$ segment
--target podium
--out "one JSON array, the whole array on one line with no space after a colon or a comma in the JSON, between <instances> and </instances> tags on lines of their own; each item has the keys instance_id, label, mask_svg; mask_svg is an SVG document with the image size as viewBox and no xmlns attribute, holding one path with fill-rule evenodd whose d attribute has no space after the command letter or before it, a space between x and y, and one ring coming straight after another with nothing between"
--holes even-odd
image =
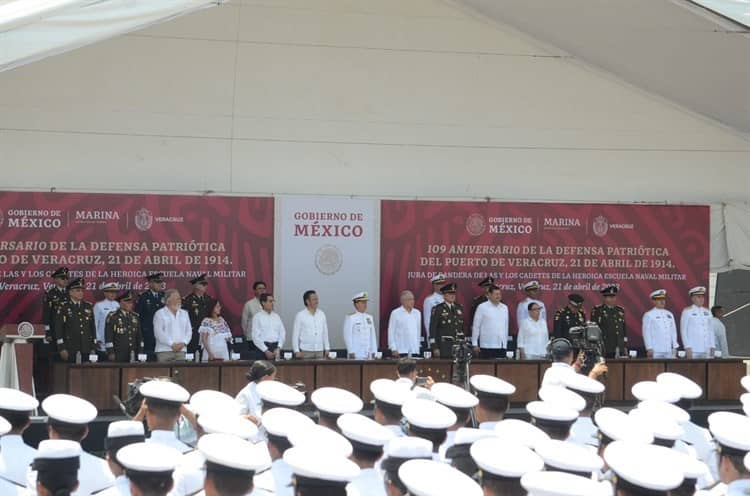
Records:
<instances>
[{"instance_id":1,"label":"podium","mask_svg":"<svg viewBox=\"0 0 750 496\"><path fill-rule=\"evenodd\" d=\"M33 340L45 339L45 325L25 323L17 324L5 324L0 327L0 338L2 345L0 352L0 387L18 389L35 397L35 390L33 377L34 365L34 353Z\"/></svg>"}]
</instances>

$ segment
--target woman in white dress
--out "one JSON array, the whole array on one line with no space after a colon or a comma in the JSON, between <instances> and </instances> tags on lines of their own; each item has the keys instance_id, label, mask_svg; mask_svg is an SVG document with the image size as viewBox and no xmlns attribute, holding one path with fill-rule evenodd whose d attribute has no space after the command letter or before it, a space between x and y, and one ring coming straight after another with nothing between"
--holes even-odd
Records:
<instances>
[{"instance_id":1,"label":"woman in white dress","mask_svg":"<svg viewBox=\"0 0 750 496\"><path fill-rule=\"evenodd\" d=\"M202 361L223 361L229 359L228 343L230 343L232 339L231 331L228 325L221 315L221 303L215 299L210 299L207 306L207 310L208 316L203 319L199 328L200 339L203 351L202 356Z\"/></svg>"},{"instance_id":2,"label":"woman in white dress","mask_svg":"<svg viewBox=\"0 0 750 496\"><path fill-rule=\"evenodd\" d=\"M257 384L266 380L275 380L276 376L276 368L274 364L265 360L258 360L253 363L250 370L246 376L249 382L238 394L235 399L240 405L241 409L240 414L259 425L261 415L262 405L262 401L257 392Z\"/></svg>"},{"instance_id":3,"label":"woman in white dress","mask_svg":"<svg viewBox=\"0 0 750 496\"><path fill-rule=\"evenodd\" d=\"M549 334L546 320L540 318L541 307L534 301L528 304L529 317L519 324L518 344L517 344L520 356L520 359L544 359L547 354L547 347L549 339Z\"/></svg>"}]
</instances>

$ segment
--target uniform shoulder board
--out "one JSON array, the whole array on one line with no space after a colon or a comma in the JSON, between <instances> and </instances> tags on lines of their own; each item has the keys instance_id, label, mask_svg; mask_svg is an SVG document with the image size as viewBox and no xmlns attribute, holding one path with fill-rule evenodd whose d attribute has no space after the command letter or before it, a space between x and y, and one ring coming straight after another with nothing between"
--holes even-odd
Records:
<instances>
[{"instance_id":1,"label":"uniform shoulder board","mask_svg":"<svg viewBox=\"0 0 750 496\"><path fill-rule=\"evenodd\" d=\"M140 314L136 312L133 311L131 312L130 313L137 317L140 317Z\"/></svg>"},{"instance_id":2,"label":"uniform shoulder board","mask_svg":"<svg viewBox=\"0 0 750 496\"><path fill-rule=\"evenodd\" d=\"M347 313L347 316L351 316L355 315L356 312L352 311L353 312Z\"/></svg>"}]
</instances>

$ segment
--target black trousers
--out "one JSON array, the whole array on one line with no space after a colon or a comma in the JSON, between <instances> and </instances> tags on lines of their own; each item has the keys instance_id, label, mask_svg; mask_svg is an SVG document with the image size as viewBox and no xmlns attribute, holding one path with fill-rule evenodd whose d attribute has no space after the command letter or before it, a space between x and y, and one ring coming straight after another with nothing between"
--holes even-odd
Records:
<instances>
[{"instance_id":1,"label":"black trousers","mask_svg":"<svg viewBox=\"0 0 750 496\"><path fill-rule=\"evenodd\" d=\"M275 352L278 347L278 342L264 342L265 346L267 347L269 352ZM264 352L258 349L254 345L255 351L255 355L257 360L266 360L267 358Z\"/></svg>"},{"instance_id":2,"label":"black trousers","mask_svg":"<svg viewBox=\"0 0 750 496\"><path fill-rule=\"evenodd\" d=\"M480 348L480 353L478 358L483 359L489 359L504 358L506 350L503 348Z\"/></svg>"}]
</instances>

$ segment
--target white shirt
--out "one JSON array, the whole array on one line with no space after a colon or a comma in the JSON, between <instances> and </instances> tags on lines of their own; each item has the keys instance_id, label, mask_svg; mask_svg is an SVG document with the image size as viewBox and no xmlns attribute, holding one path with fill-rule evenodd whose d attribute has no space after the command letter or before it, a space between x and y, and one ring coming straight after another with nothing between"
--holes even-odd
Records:
<instances>
[{"instance_id":1,"label":"white shirt","mask_svg":"<svg viewBox=\"0 0 750 496\"><path fill-rule=\"evenodd\" d=\"M377 333L375 329L373 317L369 314L362 312L356 312L346 315L343 326L343 335L348 354L353 354L355 359L370 359L373 354L377 351Z\"/></svg>"},{"instance_id":2,"label":"white shirt","mask_svg":"<svg viewBox=\"0 0 750 496\"><path fill-rule=\"evenodd\" d=\"M178 440L173 431L161 430L153 430L150 437L146 439L146 443L155 443L168 446L174 448L183 454L193 450L190 446Z\"/></svg>"},{"instance_id":3,"label":"white shirt","mask_svg":"<svg viewBox=\"0 0 750 496\"><path fill-rule=\"evenodd\" d=\"M346 486L347 496L386 496L384 481L380 473L374 468L365 468L360 470L360 474Z\"/></svg>"},{"instance_id":4,"label":"white shirt","mask_svg":"<svg viewBox=\"0 0 750 496\"><path fill-rule=\"evenodd\" d=\"M689 348L695 353L706 353L715 348L714 335L711 323L712 315L708 309L693 305L683 310L680 323L680 332L684 347Z\"/></svg>"},{"instance_id":5,"label":"white shirt","mask_svg":"<svg viewBox=\"0 0 750 496\"><path fill-rule=\"evenodd\" d=\"M0 479L0 493L4 496L28 496L31 492L25 488L25 483L24 486L19 486L5 480Z\"/></svg>"},{"instance_id":6,"label":"white shirt","mask_svg":"<svg viewBox=\"0 0 750 496\"><path fill-rule=\"evenodd\" d=\"M388 324L388 348L396 351L401 354L418 354L420 350L421 313L418 309L413 308L408 312L402 305L391 312Z\"/></svg>"},{"instance_id":7,"label":"white shirt","mask_svg":"<svg viewBox=\"0 0 750 496\"><path fill-rule=\"evenodd\" d=\"M517 307L516 318L516 322L520 329L521 324L529 317L528 309L528 305L532 303L536 303L540 308L540 312L539 316L540 320L546 322L546 308L543 302L539 300L528 297L519 303Z\"/></svg>"},{"instance_id":8,"label":"white shirt","mask_svg":"<svg viewBox=\"0 0 750 496\"><path fill-rule=\"evenodd\" d=\"M283 349L286 331L280 316L275 312L271 312L261 311L253 316L252 321L252 340L255 345L260 351L265 352L268 348L264 342L278 342L278 347Z\"/></svg>"},{"instance_id":9,"label":"white shirt","mask_svg":"<svg viewBox=\"0 0 750 496\"><path fill-rule=\"evenodd\" d=\"M574 374L578 372L569 364L564 362L553 362L549 368L545 372L542 381L542 386L563 386L565 378L568 374Z\"/></svg>"},{"instance_id":10,"label":"white shirt","mask_svg":"<svg viewBox=\"0 0 750 496\"><path fill-rule=\"evenodd\" d=\"M257 385L255 382L251 382L243 388L238 394L235 399L241 405L240 414L241 415L249 414L260 419L262 407L262 401L257 392Z\"/></svg>"},{"instance_id":11,"label":"white shirt","mask_svg":"<svg viewBox=\"0 0 750 496\"><path fill-rule=\"evenodd\" d=\"M540 357L546 356L547 352L547 346L549 339L549 333L546 320L541 317L536 321L529 317L521 322L518 337L517 347L524 350L525 356Z\"/></svg>"},{"instance_id":12,"label":"white shirt","mask_svg":"<svg viewBox=\"0 0 750 496\"><path fill-rule=\"evenodd\" d=\"M439 293L435 292L425 298L423 304L424 326L427 336L429 336L430 330L430 326L431 314L433 307L439 304L444 302L444 296Z\"/></svg>"},{"instance_id":13,"label":"white shirt","mask_svg":"<svg viewBox=\"0 0 750 496\"><path fill-rule=\"evenodd\" d=\"M665 309L653 308L644 314L642 324L643 339L646 350L653 350L654 354L671 354L673 350L679 346L677 339L676 328L676 324L672 313Z\"/></svg>"},{"instance_id":14,"label":"white shirt","mask_svg":"<svg viewBox=\"0 0 750 496\"><path fill-rule=\"evenodd\" d=\"M105 343L105 329L106 319L109 313L118 310L120 306L119 302L115 300L110 301L105 299L96 303L93 308L94 318L95 322L96 340Z\"/></svg>"},{"instance_id":15,"label":"white shirt","mask_svg":"<svg viewBox=\"0 0 750 496\"><path fill-rule=\"evenodd\" d=\"M716 317L712 317L712 327L714 335L715 345L717 351L721 351L723 357L729 356L728 344L726 334L726 328L722 321Z\"/></svg>"},{"instance_id":16,"label":"white shirt","mask_svg":"<svg viewBox=\"0 0 750 496\"><path fill-rule=\"evenodd\" d=\"M472 328L472 345L487 349L491 349L506 348L508 339L508 330L509 322L508 307L501 302L496 305L490 301L486 301L478 306L474 316Z\"/></svg>"},{"instance_id":17,"label":"white shirt","mask_svg":"<svg viewBox=\"0 0 750 496\"><path fill-rule=\"evenodd\" d=\"M259 297L254 297L254 298L246 302L243 308L241 320L241 325L244 335L249 342L252 338L252 320L254 316L262 311L262 307L258 298Z\"/></svg>"},{"instance_id":18,"label":"white shirt","mask_svg":"<svg viewBox=\"0 0 750 496\"><path fill-rule=\"evenodd\" d=\"M171 346L176 343L185 343L186 345L191 341L192 335L192 330L188 313L182 309L178 309L176 316L168 307L163 307L156 312L153 319L155 340L156 338L155 352L173 351Z\"/></svg>"},{"instance_id":19,"label":"white shirt","mask_svg":"<svg viewBox=\"0 0 750 496\"><path fill-rule=\"evenodd\" d=\"M576 444L587 446L599 447L598 430L590 417L578 417L571 427L569 436L566 441Z\"/></svg>"},{"instance_id":20,"label":"white shirt","mask_svg":"<svg viewBox=\"0 0 750 496\"><path fill-rule=\"evenodd\" d=\"M323 311L318 308L313 314L306 308L296 314L293 327L292 344L292 348L295 353L301 351L322 351L330 349L326 316Z\"/></svg>"},{"instance_id":21,"label":"white shirt","mask_svg":"<svg viewBox=\"0 0 750 496\"><path fill-rule=\"evenodd\" d=\"M294 496L294 489L291 485L292 477L292 469L282 458L272 462L271 473L274 481L275 489L275 496Z\"/></svg>"},{"instance_id":22,"label":"white shirt","mask_svg":"<svg viewBox=\"0 0 750 496\"><path fill-rule=\"evenodd\" d=\"M33 461L36 451L35 449L25 444L21 435L8 434L0 437L0 476L18 484L25 486L27 481L26 477L30 465Z\"/></svg>"}]
</instances>

